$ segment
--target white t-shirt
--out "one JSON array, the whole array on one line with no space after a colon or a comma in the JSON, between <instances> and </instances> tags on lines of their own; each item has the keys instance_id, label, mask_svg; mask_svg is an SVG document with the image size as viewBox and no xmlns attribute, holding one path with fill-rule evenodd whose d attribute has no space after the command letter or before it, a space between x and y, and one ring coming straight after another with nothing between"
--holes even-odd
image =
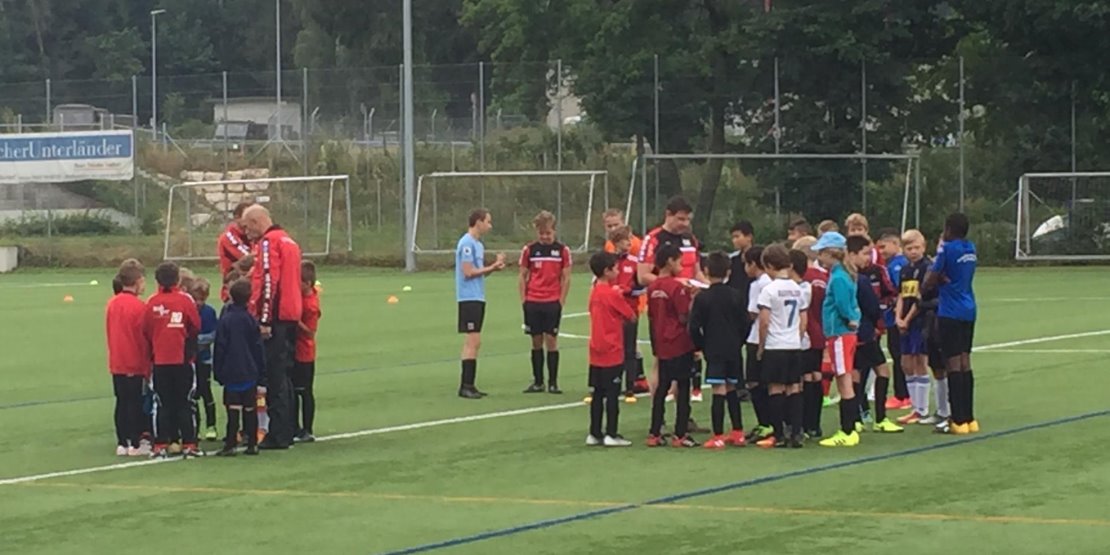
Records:
<instances>
[{"instance_id":1,"label":"white t-shirt","mask_svg":"<svg viewBox=\"0 0 1110 555\"><path fill-rule=\"evenodd\" d=\"M798 284L802 291L802 296L804 308L800 308L800 310L807 310L811 303L812 295L812 284L803 280L802 282ZM801 342L801 350L807 350L813 348L808 333L802 333Z\"/></svg>"},{"instance_id":2,"label":"white t-shirt","mask_svg":"<svg viewBox=\"0 0 1110 555\"><path fill-rule=\"evenodd\" d=\"M750 314L755 315L747 341L750 344L758 344L759 340L758 321L759 308L757 302L763 288L772 282L771 277L765 273L757 279L752 281L749 286L749 290L748 305L747 309Z\"/></svg>"},{"instance_id":3,"label":"white t-shirt","mask_svg":"<svg viewBox=\"0 0 1110 555\"><path fill-rule=\"evenodd\" d=\"M767 309L771 312L767 337L764 346L764 350L800 350L802 347L800 325L802 313L809 307L799 284L787 278L779 278L762 288L758 300L759 309Z\"/></svg>"}]
</instances>

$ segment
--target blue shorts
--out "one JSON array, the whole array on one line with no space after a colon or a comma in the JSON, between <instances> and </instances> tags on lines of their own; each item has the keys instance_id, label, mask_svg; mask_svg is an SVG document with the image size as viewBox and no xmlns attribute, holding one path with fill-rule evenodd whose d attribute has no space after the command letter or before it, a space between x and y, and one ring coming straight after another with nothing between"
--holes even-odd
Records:
<instances>
[{"instance_id":1,"label":"blue shorts","mask_svg":"<svg viewBox=\"0 0 1110 555\"><path fill-rule=\"evenodd\" d=\"M910 327L907 331L900 335L901 355L920 355L927 354L927 349L926 340L923 331L920 327Z\"/></svg>"}]
</instances>

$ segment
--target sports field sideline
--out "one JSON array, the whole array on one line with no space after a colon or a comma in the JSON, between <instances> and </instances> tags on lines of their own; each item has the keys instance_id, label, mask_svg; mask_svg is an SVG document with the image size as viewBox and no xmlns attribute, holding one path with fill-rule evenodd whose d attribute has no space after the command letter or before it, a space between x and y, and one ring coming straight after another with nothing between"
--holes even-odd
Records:
<instances>
[{"instance_id":1,"label":"sports field sideline","mask_svg":"<svg viewBox=\"0 0 1110 555\"><path fill-rule=\"evenodd\" d=\"M1104 455L1108 410L1110 326L1103 316L1110 305L1103 268L985 269L975 282L981 309L974 356L981 434L960 439L932 434L922 425L899 435L866 436L856 449L767 451L749 447L721 452L668 449L597 450L582 446L588 418L580 399L586 392L585 340L563 338L563 396L520 394L531 378L513 276L492 276L478 384L492 396L476 402L456 398L459 347L451 275L323 269L318 392L318 443L255 458L137 461L113 456L111 384L104 363L103 311L111 271L23 273L0 277L0 301L11 316L0 323L6 354L0 362L0 425L0 485L3 510L0 528L6 552L138 552L176 542L207 551L518 553L808 551L829 553L886 549L933 552L1101 553L1110 542L1110 463ZM649 403L622 406L621 431L638 442L646 432ZM576 272L567 313L584 312L588 276ZM227 530L221 518L237 511L251 511L253 524L245 534ZM587 335L587 318L566 319L562 330L570 336ZM694 405L695 417L707 418L709 404ZM826 428L832 428L836 411L826 410Z\"/></svg>"}]
</instances>

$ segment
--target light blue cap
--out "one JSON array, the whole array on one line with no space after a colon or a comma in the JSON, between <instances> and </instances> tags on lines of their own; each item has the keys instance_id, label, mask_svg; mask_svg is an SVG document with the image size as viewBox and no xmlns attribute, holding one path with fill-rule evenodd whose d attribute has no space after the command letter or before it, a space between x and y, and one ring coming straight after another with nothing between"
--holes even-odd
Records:
<instances>
[{"instance_id":1,"label":"light blue cap","mask_svg":"<svg viewBox=\"0 0 1110 555\"><path fill-rule=\"evenodd\" d=\"M831 231L822 234L816 243L811 247L813 251L820 251L827 248L846 249L846 240L844 236L838 232Z\"/></svg>"}]
</instances>

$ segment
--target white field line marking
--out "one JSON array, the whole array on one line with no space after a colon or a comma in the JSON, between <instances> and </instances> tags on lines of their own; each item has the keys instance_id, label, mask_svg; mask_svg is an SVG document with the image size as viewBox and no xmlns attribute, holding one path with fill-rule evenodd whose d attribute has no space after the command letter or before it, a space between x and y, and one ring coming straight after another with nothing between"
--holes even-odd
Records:
<instances>
[{"instance_id":1,"label":"white field line marking","mask_svg":"<svg viewBox=\"0 0 1110 555\"><path fill-rule=\"evenodd\" d=\"M21 289L42 288L67 287L94 286L88 282L74 282L72 283L52 283L30 284L0 284L0 290L7 289Z\"/></svg>"},{"instance_id":2,"label":"white field line marking","mask_svg":"<svg viewBox=\"0 0 1110 555\"><path fill-rule=\"evenodd\" d=\"M569 319L574 318L585 317L589 315L589 313L587 312L575 312L577 313L573 313L567 314L562 316L563 319Z\"/></svg>"},{"instance_id":3,"label":"white field line marking","mask_svg":"<svg viewBox=\"0 0 1110 555\"><path fill-rule=\"evenodd\" d=\"M575 334L560 332L558 336L573 339L577 339L588 340L589 336L585 335ZM639 344L650 344L649 340L638 339L637 342Z\"/></svg>"},{"instance_id":4,"label":"white field line marking","mask_svg":"<svg viewBox=\"0 0 1110 555\"><path fill-rule=\"evenodd\" d=\"M505 417L539 413L584 406L581 401L572 402L465 416L350 432L318 437L316 441L328 441L355 438L404 431L423 429L453 424L479 421ZM74 476L158 464L171 461L178 461L183 459L149 459L129 462L38 474L4 479L0 479L0 486L32 482L53 478ZM1009 347L1062 340L1106 335L1110 335L1110 329L1103 330L1020 340L977 347L977 350L988 350L1005 349Z\"/></svg>"},{"instance_id":5,"label":"white field line marking","mask_svg":"<svg viewBox=\"0 0 1110 555\"><path fill-rule=\"evenodd\" d=\"M1076 301L1105 301L1110 300L1110 296L1093 296L1091 297L1049 297L1027 298L998 298L980 299L980 302L986 303L999 302L1053 302Z\"/></svg>"},{"instance_id":6,"label":"white field line marking","mask_svg":"<svg viewBox=\"0 0 1110 555\"><path fill-rule=\"evenodd\" d=\"M994 353L1032 354L1110 354L1110 349L992 349L987 352Z\"/></svg>"}]
</instances>

